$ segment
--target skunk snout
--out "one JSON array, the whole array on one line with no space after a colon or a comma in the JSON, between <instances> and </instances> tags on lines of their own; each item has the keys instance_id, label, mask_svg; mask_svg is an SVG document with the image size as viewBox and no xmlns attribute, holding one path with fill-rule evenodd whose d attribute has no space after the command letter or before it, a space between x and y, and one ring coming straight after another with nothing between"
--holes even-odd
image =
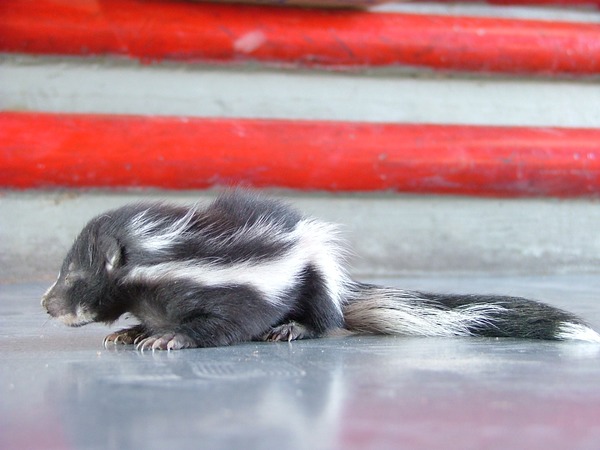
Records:
<instances>
[{"instance_id":1,"label":"skunk snout","mask_svg":"<svg viewBox=\"0 0 600 450\"><path fill-rule=\"evenodd\" d=\"M41 305L52 317L56 317L61 314L59 312L60 299L57 298L56 293L58 282L58 280L48 288L42 296L41 301Z\"/></svg>"},{"instance_id":2,"label":"skunk snout","mask_svg":"<svg viewBox=\"0 0 600 450\"><path fill-rule=\"evenodd\" d=\"M55 318L65 314L65 303L60 297L56 295L55 284L46 291L42 297L41 301L41 305L46 311L50 315Z\"/></svg>"},{"instance_id":3,"label":"skunk snout","mask_svg":"<svg viewBox=\"0 0 600 450\"><path fill-rule=\"evenodd\" d=\"M41 301L41 305L48 313L49 311L48 307L49 303L49 299L48 292L47 292L42 296Z\"/></svg>"},{"instance_id":4,"label":"skunk snout","mask_svg":"<svg viewBox=\"0 0 600 450\"><path fill-rule=\"evenodd\" d=\"M58 317L60 314L59 307L56 300L51 297L45 294L42 298L41 302L41 306L45 309L47 313L53 317Z\"/></svg>"}]
</instances>

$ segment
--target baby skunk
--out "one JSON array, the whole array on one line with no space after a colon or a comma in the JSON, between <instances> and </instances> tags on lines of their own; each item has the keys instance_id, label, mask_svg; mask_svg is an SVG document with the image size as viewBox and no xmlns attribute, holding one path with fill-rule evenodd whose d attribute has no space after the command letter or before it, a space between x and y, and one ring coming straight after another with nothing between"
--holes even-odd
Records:
<instances>
[{"instance_id":1,"label":"baby skunk","mask_svg":"<svg viewBox=\"0 0 600 450\"><path fill-rule=\"evenodd\" d=\"M561 340L573 339L600 342L600 336L576 316L547 305L518 297L429 294L354 282L344 268L344 248L334 225L304 217L285 204L243 191L231 191L223 194L207 207L185 207L159 203L133 204L99 215L86 225L65 258L57 280L43 296L42 304L49 314L70 326L81 326L91 322L111 323L127 312L139 319L140 324L105 337L105 343L137 344L138 349L174 349L228 345L251 340L278 341L320 337L341 329L356 333L426 336L476 336L529 338Z\"/></svg>"}]
</instances>

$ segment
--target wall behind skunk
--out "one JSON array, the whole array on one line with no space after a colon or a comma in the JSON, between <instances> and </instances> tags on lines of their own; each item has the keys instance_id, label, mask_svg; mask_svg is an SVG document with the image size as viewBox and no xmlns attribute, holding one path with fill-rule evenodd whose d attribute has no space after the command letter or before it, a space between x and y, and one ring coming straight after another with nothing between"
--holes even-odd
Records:
<instances>
[{"instance_id":1,"label":"wall behind skunk","mask_svg":"<svg viewBox=\"0 0 600 450\"><path fill-rule=\"evenodd\" d=\"M499 165L476 164L465 148L452 147L450 160L427 159L443 166L446 174L457 171L465 174L449 194L423 177L408 196L406 187L372 188L367 192L328 188L329 192L283 183L264 186L273 194L290 200L305 212L343 224L355 255L352 259L353 272L361 277L427 273L489 273L532 274L599 271L600 240L594 231L600 223L599 182L600 142L591 138L600 127L600 93L597 70L585 61L600 61L600 14L597 9L503 6L433 3L384 4L370 11L374 14L492 18L503 18L532 31L529 20L541 25L567 22L582 45L575 48L556 48L558 63L539 68L523 59L518 74L504 66L492 70L461 56L463 68L418 67L400 62L377 66L320 67L280 60L241 58L238 54L217 62L197 57L146 59L127 47L127 30L118 17L110 0L95 2L79 0L79 6L101 7L110 29L120 40L114 50L94 53L84 43L59 50L34 50L35 43L59 42L55 31L34 36L37 25L28 30L16 29L16 17L27 2L11 0L0 6L0 178L3 182L0 197L0 282L13 282L54 278L63 255L83 224L97 213L133 200L155 198L187 202L210 200L215 190L192 190L193 186L157 190L155 185L110 185L113 160L78 173L84 150L109 155L103 148L78 149L77 129L69 136L33 127L9 128L3 114L17 111L30 118L30 113L126 115L141 117L151 126L155 117L310 120L373 124L381 123L535 127L551 135L563 128L584 130L577 140L552 151L528 141L534 159L518 160L510 168L508 192L498 189ZM334 178L343 161L313 161L310 167L294 169L314 176ZM65 151L75 164L48 181L43 165ZM152 171L182 170L168 145L165 149L166 162L152 162ZM407 162L402 146L390 141L380 151ZM507 133L498 146L505 150L523 143ZM398 179L407 168L389 163L385 173ZM351 41L355 46L373 42L374 30ZM241 50L252 52L254 40L233 40ZM211 5L178 2L178 7L211 9ZM584 50L580 67L568 55ZM176 21L167 33L193 33L188 29L178 30ZM45 183L19 184L25 175ZM502 51L518 52L521 47L507 43ZM317 145L325 139L315 131L311 142ZM78 27L79 39L87 39L85 26ZM212 151L197 143L204 158ZM248 185L257 179L249 176L238 181ZM121 12L130 4L137 2L120 2ZM416 142L408 142L411 152ZM486 34L486 27L475 33Z\"/></svg>"},{"instance_id":2,"label":"wall behind skunk","mask_svg":"<svg viewBox=\"0 0 600 450\"><path fill-rule=\"evenodd\" d=\"M528 275L597 272L600 265L600 238L595 231L600 220L600 203L591 200L521 199L498 199L445 196L411 196L392 194L338 194L296 193L277 191L270 193L289 201L305 213L342 224L342 230L353 251L350 261L353 274L359 277L373 277L430 274L460 275L471 274L495 274ZM4 282L50 280L56 276L62 259L77 234L88 219L104 211L131 201L161 199L184 203L207 202L214 197L214 191L158 192L133 193L115 192L4 192L0 200L0 241L2 245L0 256L0 279Z\"/></svg>"}]
</instances>

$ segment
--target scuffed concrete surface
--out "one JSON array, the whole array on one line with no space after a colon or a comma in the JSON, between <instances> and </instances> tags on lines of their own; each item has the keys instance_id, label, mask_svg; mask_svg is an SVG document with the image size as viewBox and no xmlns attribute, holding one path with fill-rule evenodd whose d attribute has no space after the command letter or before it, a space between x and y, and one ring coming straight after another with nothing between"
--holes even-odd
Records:
<instances>
[{"instance_id":1,"label":"scuffed concrete surface","mask_svg":"<svg viewBox=\"0 0 600 450\"><path fill-rule=\"evenodd\" d=\"M231 347L140 353L129 347L103 349L100 342L109 329L95 324L73 330L48 320L38 303L46 284L0 285L0 448L53 449L80 448L97 449L230 448L343 449L385 448L535 449L597 449L600 445L600 346L592 344L469 338L444 339L430 338L362 337L311 340L289 343L249 343ZM395 279L386 281L394 285L427 290L501 292L542 298L585 316L596 329L600 326L600 282L594 276L565 276L561 277L490 277Z\"/></svg>"}]
</instances>

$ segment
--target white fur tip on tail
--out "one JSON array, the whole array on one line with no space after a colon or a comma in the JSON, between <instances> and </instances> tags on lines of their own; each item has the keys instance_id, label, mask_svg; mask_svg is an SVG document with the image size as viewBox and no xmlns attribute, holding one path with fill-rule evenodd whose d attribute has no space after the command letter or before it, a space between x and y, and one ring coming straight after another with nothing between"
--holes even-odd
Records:
<instances>
[{"instance_id":1,"label":"white fur tip on tail","mask_svg":"<svg viewBox=\"0 0 600 450\"><path fill-rule=\"evenodd\" d=\"M600 343L600 336L597 332L590 328L584 325L567 322L564 322L559 326L557 334L557 339L564 340L577 340L595 343Z\"/></svg>"}]
</instances>

